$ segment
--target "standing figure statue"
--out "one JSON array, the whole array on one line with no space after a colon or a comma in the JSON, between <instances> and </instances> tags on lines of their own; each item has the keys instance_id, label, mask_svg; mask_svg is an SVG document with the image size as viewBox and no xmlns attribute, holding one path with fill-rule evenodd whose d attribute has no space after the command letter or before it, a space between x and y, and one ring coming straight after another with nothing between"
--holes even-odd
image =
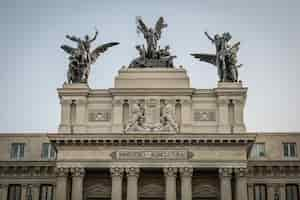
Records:
<instances>
[{"instance_id":1,"label":"standing figure statue","mask_svg":"<svg viewBox=\"0 0 300 200\"><path fill-rule=\"evenodd\" d=\"M210 41L215 45L216 50L216 54L190 54L194 57L200 59L200 61L207 62L216 66L218 71L219 81L222 82L237 82L238 80L238 71L237 69L243 65L237 65L237 53L239 49L240 42L235 43L234 45L230 45L229 42L230 41L232 37L230 33L224 33L221 35L217 34L213 37L211 37L206 31L205 34Z\"/></svg>"},{"instance_id":2,"label":"standing figure statue","mask_svg":"<svg viewBox=\"0 0 300 200\"><path fill-rule=\"evenodd\" d=\"M161 121L162 129L172 130L176 132L180 131L179 130L178 125L175 118L175 111L173 106L167 101L165 101L162 106Z\"/></svg>"},{"instance_id":3,"label":"standing figure statue","mask_svg":"<svg viewBox=\"0 0 300 200\"><path fill-rule=\"evenodd\" d=\"M163 17L160 17L157 22L155 26L155 28L148 28L141 18L137 18L137 30L143 34L144 38L146 41L146 49L143 44L142 47L139 44L136 49L139 51L140 56L132 61L129 67L132 68L157 67L173 67L173 63L172 60L177 56L171 56L169 52L169 46L168 46L162 51L158 45L158 42L161 37L162 31L162 29L166 28L168 24L165 24L164 19ZM165 53L167 52L168 54Z\"/></svg>"},{"instance_id":4,"label":"standing figure statue","mask_svg":"<svg viewBox=\"0 0 300 200\"><path fill-rule=\"evenodd\" d=\"M62 45L61 48L70 55L69 60L69 67L67 75L68 83L87 83L90 71L90 69L91 65L95 63L100 54L106 51L108 48L120 44L117 42L112 42L103 44L99 46L92 51L90 51L91 45L92 42L96 40L98 33L97 29L93 37L89 37L88 35L84 36L84 39L74 36L66 35L66 38L72 41L77 43L77 48L74 48L67 45Z\"/></svg>"}]
</instances>

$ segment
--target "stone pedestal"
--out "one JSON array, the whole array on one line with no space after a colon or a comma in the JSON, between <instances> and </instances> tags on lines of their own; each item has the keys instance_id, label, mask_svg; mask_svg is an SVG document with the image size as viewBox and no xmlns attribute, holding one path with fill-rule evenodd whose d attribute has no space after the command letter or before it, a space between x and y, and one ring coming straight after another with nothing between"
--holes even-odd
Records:
<instances>
[{"instance_id":1,"label":"stone pedestal","mask_svg":"<svg viewBox=\"0 0 300 200\"><path fill-rule=\"evenodd\" d=\"M220 168L219 170L220 184L221 200L232 200L232 190L231 183L232 173L232 169L228 168Z\"/></svg>"},{"instance_id":2,"label":"stone pedestal","mask_svg":"<svg viewBox=\"0 0 300 200\"><path fill-rule=\"evenodd\" d=\"M131 167L133 168L126 168L127 178L127 200L138 200L138 184L139 168L135 168Z\"/></svg>"},{"instance_id":3,"label":"stone pedestal","mask_svg":"<svg viewBox=\"0 0 300 200\"><path fill-rule=\"evenodd\" d=\"M115 79L115 88L171 88L190 88L189 78L187 75L186 70L182 68L124 68L119 70L119 74Z\"/></svg>"},{"instance_id":4,"label":"stone pedestal","mask_svg":"<svg viewBox=\"0 0 300 200\"><path fill-rule=\"evenodd\" d=\"M181 199L184 200L192 200L192 182L193 168L188 168L188 167L186 168L180 168L181 184Z\"/></svg>"},{"instance_id":5,"label":"stone pedestal","mask_svg":"<svg viewBox=\"0 0 300 200\"><path fill-rule=\"evenodd\" d=\"M248 199L247 190L247 184L246 169L235 169L235 180L236 182L235 187L236 185L235 192L236 196L235 200L246 200Z\"/></svg>"},{"instance_id":6,"label":"stone pedestal","mask_svg":"<svg viewBox=\"0 0 300 200\"><path fill-rule=\"evenodd\" d=\"M85 170L82 168L73 168L71 169L72 177L72 200L83 200L83 184L84 174Z\"/></svg>"},{"instance_id":7,"label":"stone pedestal","mask_svg":"<svg viewBox=\"0 0 300 200\"><path fill-rule=\"evenodd\" d=\"M122 185L123 175L124 169L122 168L115 167L110 169L112 180L112 189L111 200L122 200Z\"/></svg>"},{"instance_id":8,"label":"stone pedestal","mask_svg":"<svg viewBox=\"0 0 300 200\"><path fill-rule=\"evenodd\" d=\"M59 168L57 169L56 186L57 187L56 194L56 200L67 200L67 178L69 170L66 168Z\"/></svg>"},{"instance_id":9,"label":"stone pedestal","mask_svg":"<svg viewBox=\"0 0 300 200\"><path fill-rule=\"evenodd\" d=\"M171 168L164 168L165 182L165 189L166 187L165 194L165 200L176 200L176 182L177 168L173 168L169 167Z\"/></svg>"}]
</instances>

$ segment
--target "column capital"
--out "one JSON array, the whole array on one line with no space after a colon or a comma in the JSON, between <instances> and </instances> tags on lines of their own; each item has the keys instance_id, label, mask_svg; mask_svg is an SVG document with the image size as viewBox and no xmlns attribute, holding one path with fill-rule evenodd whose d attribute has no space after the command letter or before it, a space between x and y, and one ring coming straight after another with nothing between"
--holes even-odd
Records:
<instances>
[{"instance_id":1,"label":"column capital","mask_svg":"<svg viewBox=\"0 0 300 200\"><path fill-rule=\"evenodd\" d=\"M65 105L70 105L72 103L72 99L68 99L60 98L60 104Z\"/></svg>"},{"instance_id":2,"label":"column capital","mask_svg":"<svg viewBox=\"0 0 300 200\"><path fill-rule=\"evenodd\" d=\"M129 176L133 176L138 177L139 175L140 169L136 167L129 167L125 169L125 170L127 174L127 178Z\"/></svg>"},{"instance_id":3,"label":"column capital","mask_svg":"<svg viewBox=\"0 0 300 200\"><path fill-rule=\"evenodd\" d=\"M247 175L248 169L246 168L234 168L234 172L237 177L246 177Z\"/></svg>"},{"instance_id":4,"label":"column capital","mask_svg":"<svg viewBox=\"0 0 300 200\"><path fill-rule=\"evenodd\" d=\"M118 167L112 167L111 169L110 167L111 176L116 177L122 177L124 172L124 168Z\"/></svg>"},{"instance_id":5,"label":"column capital","mask_svg":"<svg viewBox=\"0 0 300 200\"><path fill-rule=\"evenodd\" d=\"M113 105L117 106L121 106L123 104L124 100L120 99L114 99L113 101Z\"/></svg>"},{"instance_id":6,"label":"column capital","mask_svg":"<svg viewBox=\"0 0 300 200\"><path fill-rule=\"evenodd\" d=\"M232 175L232 168L219 168L219 173L220 177L231 177Z\"/></svg>"},{"instance_id":7,"label":"column capital","mask_svg":"<svg viewBox=\"0 0 300 200\"><path fill-rule=\"evenodd\" d=\"M55 168L55 172L57 177L64 177L68 176L69 170L69 168L57 167L59 168Z\"/></svg>"},{"instance_id":8,"label":"column capital","mask_svg":"<svg viewBox=\"0 0 300 200\"><path fill-rule=\"evenodd\" d=\"M179 170L181 177L191 177L193 174L193 168L191 167L181 167L183 168L179 168Z\"/></svg>"},{"instance_id":9,"label":"column capital","mask_svg":"<svg viewBox=\"0 0 300 200\"><path fill-rule=\"evenodd\" d=\"M246 185L250 188L253 188L254 187L254 183L249 183Z\"/></svg>"},{"instance_id":10,"label":"column capital","mask_svg":"<svg viewBox=\"0 0 300 200\"><path fill-rule=\"evenodd\" d=\"M163 169L164 173L165 176L170 177L176 177L177 171L178 173L178 168L172 167L168 167Z\"/></svg>"},{"instance_id":11,"label":"column capital","mask_svg":"<svg viewBox=\"0 0 300 200\"><path fill-rule=\"evenodd\" d=\"M71 168L70 171L72 176L75 177L83 177L85 174L85 169L83 168Z\"/></svg>"},{"instance_id":12,"label":"column capital","mask_svg":"<svg viewBox=\"0 0 300 200\"><path fill-rule=\"evenodd\" d=\"M217 104L220 105L228 105L229 103L229 99L219 98L217 100Z\"/></svg>"}]
</instances>

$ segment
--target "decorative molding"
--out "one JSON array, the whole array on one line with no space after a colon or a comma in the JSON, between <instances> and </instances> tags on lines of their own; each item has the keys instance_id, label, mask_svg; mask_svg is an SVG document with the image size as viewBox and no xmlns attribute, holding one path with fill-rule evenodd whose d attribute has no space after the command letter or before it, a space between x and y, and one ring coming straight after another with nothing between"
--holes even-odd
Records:
<instances>
[{"instance_id":1,"label":"decorative molding","mask_svg":"<svg viewBox=\"0 0 300 200\"><path fill-rule=\"evenodd\" d=\"M206 110L195 110L193 113L193 117L194 121L216 121L216 111Z\"/></svg>"},{"instance_id":2,"label":"decorative molding","mask_svg":"<svg viewBox=\"0 0 300 200\"><path fill-rule=\"evenodd\" d=\"M88 120L91 122L111 121L111 110L90 110L88 116Z\"/></svg>"},{"instance_id":3,"label":"decorative molding","mask_svg":"<svg viewBox=\"0 0 300 200\"><path fill-rule=\"evenodd\" d=\"M163 171L165 176L168 177L176 177L178 170L178 168L172 167L166 167L168 168L164 168Z\"/></svg>"}]
</instances>

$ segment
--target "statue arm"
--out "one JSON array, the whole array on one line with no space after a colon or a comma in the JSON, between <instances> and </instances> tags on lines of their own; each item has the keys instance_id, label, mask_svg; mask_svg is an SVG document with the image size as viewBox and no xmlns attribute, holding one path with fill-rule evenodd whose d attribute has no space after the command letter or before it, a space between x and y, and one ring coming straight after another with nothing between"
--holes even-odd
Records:
<instances>
[{"instance_id":1,"label":"statue arm","mask_svg":"<svg viewBox=\"0 0 300 200\"><path fill-rule=\"evenodd\" d=\"M92 42L96 40L98 33L97 29L94 36L89 42Z\"/></svg>"},{"instance_id":2,"label":"statue arm","mask_svg":"<svg viewBox=\"0 0 300 200\"><path fill-rule=\"evenodd\" d=\"M80 38L79 38L75 36L66 35L66 38L72 40L70 41L79 42L81 41Z\"/></svg>"},{"instance_id":3,"label":"statue arm","mask_svg":"<svg viewBox=\"0 0 300 200\"><path fill-rule=\"evenodd\" d=\"M214 39L206 32L204 32L208 39L212 42L214 42Z\"/></svg>"}]
</instances>

